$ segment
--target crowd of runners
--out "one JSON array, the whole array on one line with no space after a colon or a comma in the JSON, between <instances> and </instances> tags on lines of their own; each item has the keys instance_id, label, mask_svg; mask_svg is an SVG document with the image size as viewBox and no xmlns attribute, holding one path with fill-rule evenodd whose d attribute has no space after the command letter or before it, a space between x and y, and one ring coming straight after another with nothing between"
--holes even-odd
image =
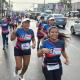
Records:
<instances>
[{"instance_id":1,"label":"crowd of runners","mask_svg":"<svg viewBox=\"0 0 80 80\"><path fill-rule=\"evenodd\" d=\"M42 57L43 59L43 61L42 70L46 80L61 80L61 78L63 71L62 64L60 58L61 54L63 56L65 60L65 64L68 65L69 63L69 59L65 49L66 45L66 39L68 38L64 33L60 33L58 28L55 24L55 20L54 17L50 17L46 22L43 15L42 17L41 15L39 22L38 20L36 25L37 31L37 41L36 43L35 35L33 29L30 29L30 22L31 22L30 18L26 18L24 15L24 17L18 16L12 16L14 17L6 16L8 17L3 17L0 21L0 26L2 30L3 49L4 51L7 47L8 49L8 43L9 45L8 40L9 36L8 36L10 33L10 40L12 41L16 39L16 45L14 47L14 54L16 66L15 67L15 76L17 77L16 80L24 80L24 75L26 71L27 71L31 56L31 48L35 49L37 44L37 55L38 57ZM32 44L31 46L31 42L32 40Z\"/></svg>"}]
</instances>

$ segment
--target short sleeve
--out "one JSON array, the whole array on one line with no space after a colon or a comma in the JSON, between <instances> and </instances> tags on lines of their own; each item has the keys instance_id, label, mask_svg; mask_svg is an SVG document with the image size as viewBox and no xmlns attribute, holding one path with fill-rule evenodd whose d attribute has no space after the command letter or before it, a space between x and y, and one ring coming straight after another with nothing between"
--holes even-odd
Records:
<instances>
[{"instance_id":1,"label":"short sleeve","mask_svg":"<svg viewBox=\"0 0 80 80\"><path fill-rule=\"evenodd\" d=\"M42 44L41 48L46 48L46 41L43 41Z\"/></svg>"},{"instance_id":2,"label":"short sleeve","mask_svg":"<svg viewBox=\"0 0 80 80\"><path fill-rule=\"evenodd\" d=\"M19 33L19 29L17 29L15 33L17 37L19 36L18 33Z\"/></svg>"},{"instance_id":3,"label":"short sleeve","mask_svg":"<svg viewBox=\"0 0 80 80\"><path fill-rule=\"evenodd\" d=\"M31 29L30 29L32 37L33 40L34 36L35 38L33 30Z\"/></svg>"},{"instance_id":4,"label":"short sleeve","mask_svg":"<svg viewBox=\"0 0 80 80\"><path fill-rule=\"evenodd\" d=\"M62 52L65 52L65 40L62 40Z\"/></svg>"}]
</instances>

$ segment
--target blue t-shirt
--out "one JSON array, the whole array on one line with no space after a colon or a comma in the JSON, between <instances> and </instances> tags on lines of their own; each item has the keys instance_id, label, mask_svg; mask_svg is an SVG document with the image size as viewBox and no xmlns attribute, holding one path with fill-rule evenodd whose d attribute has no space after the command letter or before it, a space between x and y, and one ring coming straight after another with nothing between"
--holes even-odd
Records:
<instances>
[{"instance_id":1,"label":"blue t-shirt","mask_svg":"<svg viewBox=\"0 0 80 80\"><path fill-rule=\"evenodd\" d=\"M62 39L57 41L57 42L54 43L52 42L48 39L44 41L42 47L42 48L46 48L50 50L50 53L46 55L45 54L44 63L46 64L48 64L51 63L49 64L53 63L51 64L55 63L60 62L60 56L62 53L63 50L64 52L65 44L64 40L62 40Z\"/></svg>"},{"instance_id":2,"label":"blue t-shirt","mask_svg":"<svg viewBox=\"0 0 80 80\"><path fill-rule=\"evenodd\" d=\"M51 25L47 24L44 26L44 30L48 31L48 30L50 26Z\"/></svg>"},{"instance_id":3,"label":"blue t-shirt","mask_svg":"<svg viewBox=\"0 0 80 80\"><path fill-rule=\"evenodd\" d=\"M45 22L40 22L38 28L42 27L43 29L46 24Z\"/></svg>"},{"instance_id":4,"label":"blue t-shirt","mask_svg":"<svg viewBox=\"0 0 80 80\"><path fill-rule=\"evenodd\" d=\"M28 48L31 49L30 48L30 43L31 41L34 37L34 33L32 29L28 29L26 32L23 28L18 28L16 32L17 39L16 48L18 48L23 50ZM24 49L22 49L22 47L23 46ZM27 47L27 48L26 48L26 47Z\"/></svg>"},{"instance_id":5,"label":"blue t-shirt","mask_svg":"<svg viewBox=\"0 0 80 80\"><path fill-rule=\"evenodd\" d=\"M47 33L48 33L49 28L53 26L57 26L55 24L53 25L46 24L45 26L44 24L44 32Z\"/></svg>"}]
</instances>

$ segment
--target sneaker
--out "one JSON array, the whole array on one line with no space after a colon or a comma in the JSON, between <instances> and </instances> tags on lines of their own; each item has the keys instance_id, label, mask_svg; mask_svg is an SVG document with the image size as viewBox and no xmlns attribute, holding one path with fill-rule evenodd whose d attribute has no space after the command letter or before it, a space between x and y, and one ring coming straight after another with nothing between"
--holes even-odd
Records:
<instances>
[{"instance_id":1,"label":"sneaker","mask_svg":"<svg viewBox=\"0 0 80 80\"><path fill-rule=\"evenodd\" d=\"M19 75L19 80L24 80L23 76L21 75Z\"/></svg>"},{"instance_id":2,"label":"sneaker","mask_svg":"<svg viewBox=\"0 0 80 80\"><path fill-rule=\"evenodd\" d=\"M16 75L16 80L21 80L19 77L19 75Z\"/></svg>"},{"instance_id":3,"label":"sneaker","mask_svg":"<svg viewBox=\"0 0 80 80\"><path fill-rule=\"evenodd\" d=\"M18 80L19 80L19 75L14 72L14 74L13 74L15 79Z\"/></svg>"},{"instance_id":4,"label":"sneaker","mask_svg":"<svg viewBox=\"0 0 80 80\"><path fill-rule=\"evenodd\" d=\"M4 50L5 50L4 46L3 49Z\"/></svg>"}]
</instances>

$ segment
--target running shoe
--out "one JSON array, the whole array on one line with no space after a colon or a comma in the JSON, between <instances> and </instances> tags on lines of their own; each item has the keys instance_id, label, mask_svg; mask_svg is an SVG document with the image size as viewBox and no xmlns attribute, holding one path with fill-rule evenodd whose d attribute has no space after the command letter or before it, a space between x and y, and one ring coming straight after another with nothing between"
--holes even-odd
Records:
<instances>
[{"instance_id":1,"label":"running shoe","mask_svg":"<svg viewBox=\"0 0 80 80\"><path fill-rule=\"evenodd\" d=\"M24 80L23 76L21 75L19 75L19 80Z\"/></svg>"}]
</instances>

